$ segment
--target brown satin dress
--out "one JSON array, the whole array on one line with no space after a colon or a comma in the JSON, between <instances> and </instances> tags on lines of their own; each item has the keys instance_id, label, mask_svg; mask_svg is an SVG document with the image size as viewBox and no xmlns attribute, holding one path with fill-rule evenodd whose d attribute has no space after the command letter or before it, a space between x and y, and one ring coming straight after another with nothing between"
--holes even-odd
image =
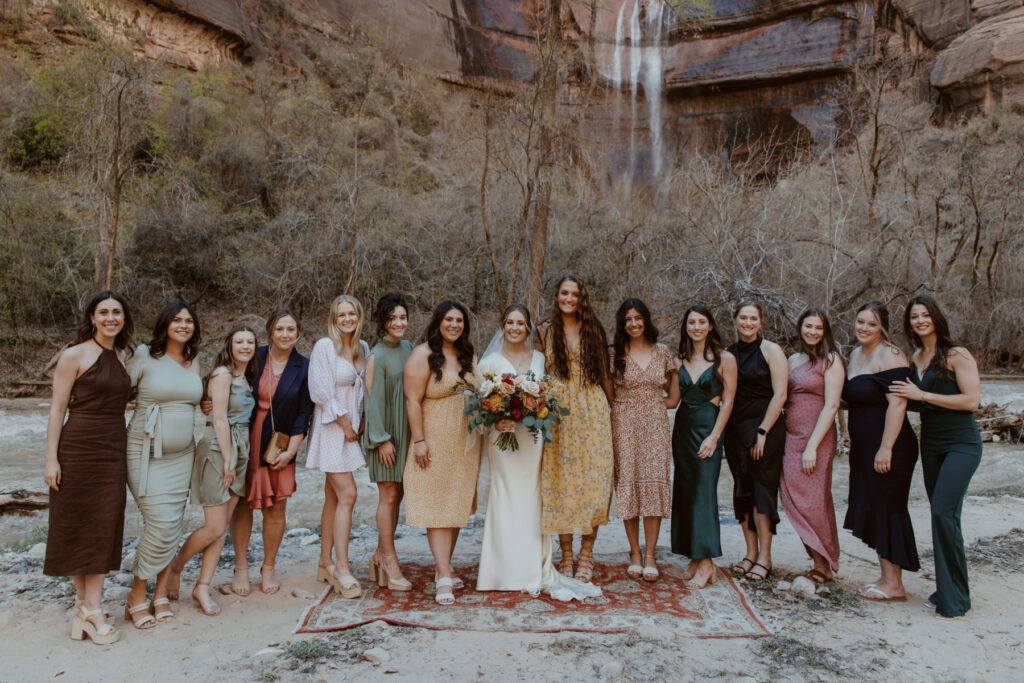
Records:
<instances>
[{"instance_id":1,"label":"brown satin dress","mask_svg":"<svg viewBox=\"0 0 1024 683\"><path fill-rule=\"evenodd\" d=\"M62 429L56 453L62 471L59 491L50 491L49 524L44 570L48 576L97 575L120 569L125 512L127 471L125 408L131 392L131 381L116 352L104 349L95 363L74 381L69 402L69 415Z\"/></svg>"}]
</instances>

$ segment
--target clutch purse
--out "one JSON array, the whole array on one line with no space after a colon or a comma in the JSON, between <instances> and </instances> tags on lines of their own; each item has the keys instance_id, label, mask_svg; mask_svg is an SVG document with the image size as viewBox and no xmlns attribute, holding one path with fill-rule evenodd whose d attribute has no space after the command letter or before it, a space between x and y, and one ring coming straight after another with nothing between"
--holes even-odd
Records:
<instances>
[{"instance_id":1,"label":"clutch purse","mask_svg":"<svg viewBox=\"0 0 1024 683\"><path fill-rule=\"evenodd\" d=\"M276 427L274 423L273 409L271 403L270 413L272 428L272 432L268 443L262 455L262 460L263 464L270 466L274 465L282 452L286 451L289 444L290 439L289 435L282 433L276 431Z\"/></svg>"}]
</instances>

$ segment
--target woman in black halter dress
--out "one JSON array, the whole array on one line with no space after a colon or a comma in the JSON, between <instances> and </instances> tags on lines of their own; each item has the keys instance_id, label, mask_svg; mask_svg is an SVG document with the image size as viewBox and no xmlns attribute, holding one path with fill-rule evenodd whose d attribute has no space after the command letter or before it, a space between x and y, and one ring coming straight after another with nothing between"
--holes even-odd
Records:
<instances>
[{"instance_id":1,"label":"woman in black halter dress","mask_svg":"<svg viewBox=\"0 0 1024 683\"><path fill-rule=\"evenodd\" d=\"M746 553L743 559L732 568L734 572L756 582L767 578L771 571L771 542L779 519L777 504L784 450L785 430L781 415L786 400L788 381L788 362L784 353L777 344L763 339L761 335L761 309L758 303L745 302L736 307L734 314L739 340L727 348L736 359L738 374L734 406L724 435L725 454L734 480L734 512L743 530L746 543Z\"/></svg>"}]
</instances>

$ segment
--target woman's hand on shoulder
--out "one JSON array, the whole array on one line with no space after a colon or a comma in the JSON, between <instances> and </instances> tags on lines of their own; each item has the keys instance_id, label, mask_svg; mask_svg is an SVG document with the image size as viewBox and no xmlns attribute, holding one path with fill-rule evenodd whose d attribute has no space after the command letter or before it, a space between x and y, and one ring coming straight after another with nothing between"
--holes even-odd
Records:
<instances>
[{"instance_id":1,"label":"woman's hand on shoulder","mask_svg":"<svg viewBox=\"0 0 1024 683\"><path fill-rule=\"evenodd\" d=\"M879 372L898 368L911 366L909 360L905 353L897 346L890 344L886 344L890 352L880 354L880 363Z\"/></svg>"}]
</instances>

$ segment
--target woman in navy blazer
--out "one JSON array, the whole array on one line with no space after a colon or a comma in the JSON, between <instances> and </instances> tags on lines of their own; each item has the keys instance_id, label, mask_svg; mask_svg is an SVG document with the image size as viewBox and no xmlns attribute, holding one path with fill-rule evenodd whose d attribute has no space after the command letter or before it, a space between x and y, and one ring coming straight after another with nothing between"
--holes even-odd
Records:
<instances>
[{"instance_id":1,"label":"woman in navy blazer","mask_svg":"<svg viewBox=\"0 0 1024 683\"><path fill-rule=\"evenodd\" d=\"M280 309L271 314L266 327L270 344L257 349L257 375L251 386L257 400L251 420L250 458L246 478L247 505L239 505L234 518L231 531L236 557L235 575L231 590L240 596L248 595L250 589L248 564L246 555L253 525L253 510L260 510L263 520L264 559L261 568L261 589L269 595L281 589L274 572L274 564L285 530L287 500L296 490L294 458L308 431L313 408L307 385L308 359L294 348L300 331L297 319L288 309ZM274 431L291 436L288 445L272 465L262 462L262 456Z\"/></svg>"}]
</instances>

